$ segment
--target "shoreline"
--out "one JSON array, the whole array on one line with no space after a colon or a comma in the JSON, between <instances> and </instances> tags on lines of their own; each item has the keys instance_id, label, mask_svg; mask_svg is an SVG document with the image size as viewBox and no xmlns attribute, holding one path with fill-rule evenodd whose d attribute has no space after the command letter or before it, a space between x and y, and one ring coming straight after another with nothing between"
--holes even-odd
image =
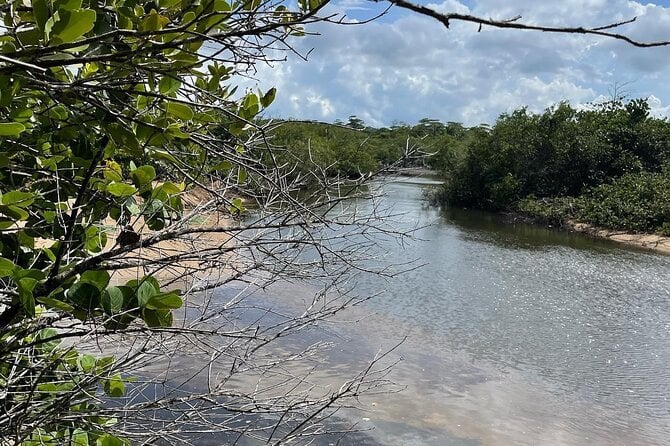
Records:
<instances>
[{"instance_id":1,"label":"shoreline","mask_svg":"<svg viewBox=\"0 0 670 446\"><path fill-rule=\"evenodd\" d=\"M564 222L565 230L584 234L596 238L611 240L619 243L644 249L668 255L670 255L670 237L660 235L651 233L633 233L621 230L615 230L598 227L585 223L568 220Z\"/></svg>"},{"instance_id":2,"label":"shoreline","mask_svg":"<svg viewBox=\"0 0 670 446\"><path fill-rule=\"evenodd\" d=\"M600 227L591 224L568 219L565 219L555 225L547 221L535 216L517 212L502 212L512 223L521 222L534 225L538 225L561 231L582 234L597 239L601 239L613 241L628 246L647 250L666 255L670 255L670 237L654 233L637 233Z\"/></svg>"}]
</instances>

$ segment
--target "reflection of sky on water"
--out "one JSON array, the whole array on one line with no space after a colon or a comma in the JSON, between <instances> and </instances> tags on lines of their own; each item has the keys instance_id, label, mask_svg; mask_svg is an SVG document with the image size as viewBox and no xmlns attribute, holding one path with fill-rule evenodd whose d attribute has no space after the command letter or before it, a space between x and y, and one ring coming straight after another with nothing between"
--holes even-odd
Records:
<instances>
[{"instance_id":1,"label":"reflection of sky on water","mask_svg":"<svg viewBox=\"0 0 670 446\"><path fill-rule=\"evenodd\" d=\"M381 253L392 261L418 260L428 265L392 279L361 275L354 284L357 294L381 293L377 298L327 323L322 323L280 341L270 353L281 355L324 340L333 346L319 355L317 378L324 385L337 385L360 370L381 349L389 349L406 336L406 340L389 358L402 358L391 377L406 387L403 392L362 398L363 411L345 410L338 413L332 425L374 429L343 438L321 437L317 445L499 445L503 444L564 445L649 445L670 443L670 285L667 280L670 258L580 236L522 224L510 225L489 214L458 211L440 212L422 202L423 191L433 185L419 179L405 179L384 185L381 207L392 205L396 225L403 230L428 224L417 233L418 239L404 246L386 238L381 243ZM300 312L313 290L308 285L278 284L264 291L256 290L245 299L246 308L271 308L276 312L264 314L264 324L277 323L279 315ZM232 315L242 324L258 320L264 310L244 310ZM216 301L223 302L239 291L232 287L217 291ZM201 439L201 444L217 444L223 437ZM360 199L358 205L363 212L370 202Z\"/></svg>"},{"instance_id":2,"label":"reflection of sky on water","mask_svg":"<svg viewBox=\"0 0 670 446\"><path fill-rule=\"evenodd\" d=\"M390 258L419 258L430 263L423 268L409 272L396 281L382 283L373 277L359 280L357 290L362 293L387 290L370 304L381 316L393 319L392 323L382 323L375 335L380 340L409 333L411 347L404 348L404 377L414 381L416 393L430 389L423 406L439 403L453 408L442 412L460 420L460 409L469 414L469 429L443 418L444 425L457 434L467 430L479 440L507 438L516 444L583 444L587 436L593 444L663 444L670 441L670 371L670 284L667 280L670 257L627 248L614 243L523 224L507 224L497 216L476 212L451 210L442 214L421 202L423 186L406 181L384 185L387 201L392 203L395 212L407 212L401 221L409 225L434 223L416 234L421 239L403 250L391 243L383 244Z\"/></svg>"}]
</instances>

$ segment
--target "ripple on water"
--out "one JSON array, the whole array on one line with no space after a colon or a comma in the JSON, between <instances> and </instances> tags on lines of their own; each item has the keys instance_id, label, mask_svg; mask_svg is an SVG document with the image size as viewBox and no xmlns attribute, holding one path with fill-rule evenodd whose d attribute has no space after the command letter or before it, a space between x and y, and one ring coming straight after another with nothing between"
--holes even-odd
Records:
<instances>
[{"instance_id":1,"label":"ripple on water","mask_svg":"<svg viewBox=\"0 0 670 446\"><path fill-rule=\"evenodd\" d=\"M630 250L614 244L525 225L505 225L496 217L479 213L451 213L444 218L416 205L420 193L404 184L386 186L387 199L394 200L396 212L404 209L422 224L434 219L435 224L420 231L419 237L430 242L416 242L403 251L392 245L385 246L392 258L419 258L430 262L426 267L411 272L388 288L381 299L371 302L377 309L410 324L423 339L426 350L447 357L455 352L466 352L472 360L483 362L501 371L517 370L538 379L535 383L555 399L557 413L569 414L576 403L587 407L586 415L572 418L565 415L567 429L599 438L607 431L631 430L627 444L670 444L670 283L668 279L670 257L639 250ZM373 278L359 283L361 293L387 287Z\"/></svg>"}]
</instances>

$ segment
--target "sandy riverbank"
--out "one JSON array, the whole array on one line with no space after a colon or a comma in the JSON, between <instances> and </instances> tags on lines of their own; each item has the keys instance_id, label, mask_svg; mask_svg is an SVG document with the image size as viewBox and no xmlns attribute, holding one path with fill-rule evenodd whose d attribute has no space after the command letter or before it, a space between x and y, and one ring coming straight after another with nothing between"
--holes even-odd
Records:
<instances>
[{"instance_id":1,"label":"sandy riverbank","mask_svg":"<svg viewBox=\"0 0 670 446\"><path fill-rule=\"evenodd\" d=\"M601 228L589 224L570 221L566 221L565 226L568 230L586 234L594 237L607 239L632 246L638 247L651 250L670 255L670 237L664 236L657 234L651 234L643 233L641 234L631 233L624 231Z\"/></svg>"}]
</instances>

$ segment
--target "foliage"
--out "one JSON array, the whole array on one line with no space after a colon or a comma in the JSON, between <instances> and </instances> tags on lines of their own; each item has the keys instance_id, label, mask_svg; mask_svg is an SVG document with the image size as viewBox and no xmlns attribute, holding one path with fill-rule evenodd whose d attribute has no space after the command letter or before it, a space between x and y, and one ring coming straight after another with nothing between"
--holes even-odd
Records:
<instances>
[{"instance_id":1,"label":"foliage","mask_svg":"<svg viewBox=\"0 0 670 446\"><path fill-rule=\"evenodd\" d=\"M306 221L326 222L316 211L325 207L321 197L300 204L293 201L295 185L286 179L289 168L265 165L258 152L266 149L263 127L252 122L275 98L275 90L237 92L236 80L256 63L267 62L274 49L288 48L287 39L304 34L301 26L317 19L321 1L300 2L295 11L272 1L206 0L201 2L128 0L88 1L35 0L21 3L0 0L5 29L0 36L0 320L0 444L126 444L132 432L115 414L139 413L159 406L168 411L177 403L170 398L116 412L103 397L123 397L128 373L152 344L164 349L182 339L190 345L192 333L218 337L208 359L236 351L245 360L226 365L229 375L253 369L250 354L280 335L338 311L344 304L319 305L283 328L281 333L235 328L240 340L228 345L225 340L234 338L208 326L175 327L175 310L183 307L185 298L257 272L267 283L295 272L290 266L296 246L329 246ZM353 382L320 403L286 404L260 404L262 396L251 393L259 412L280 413L307 407L321 413L340 397L360 391ZM96 357L76 348L82 339L104 351L111 345L128 346L120 358ZM322 269L340 255L334 247L318 260L303 263L301 274ZM296 226L292 236L278 244L274 235L278 225L269 212L280 212L282 227ZM255 202L260 216L254 224L243 223L246 203ZM216 214L217 225L191 225L195 216ZM224 391L194 401L222 404ZM305 413L304 428L283 432L287 437L302 435L312 417ZM118 342L124 332L144 345L134 351L131 343ZM198 205L185 200L196 188L204 197ZM235 233L217 244L206 237L225 233ZM258 376L272 377L271 363ZM230 267L230 254L244 252ZM355 161L357 167L370 161L363 156ZM200 322L221 317L202 314ZM165 242L180 242L181 250Z\"/></svg>"},{"instance_id":2,"label":"foliage","mask_svg":"<svg viewBox=\"0 0 670 446\"><path fill-rule=\"evenodd\" d=\"M582 197L579 206L576 210L576 216L583 221L587 221L599 226L639 232L659 232L667 234L670 220L670 175L667 171L662 173L644 172L624 175L611 183L600 185Z\"/></svg>"},{"instance_id":3,"label":"foliage","mask_svg":"<svg viewBox=\"0 0 670 446\"><path fill-rule=\"evenodd\" d=\"M316 168L323 171L325 175L355 178L390 166L403 167L424 167L440 171L444 171L456 163L459 158L466 140L470 137L470 130L457 123L452 122L444 124L434 119L424 118L415 125L396 125L390 128L376 128L368 126L359 118L351 116L347 124L328 125L324 123L291 121L279 122L270 133L272 143L279 149L273 152L278 161L296 166L296 172L304 176Z\"/></svg>"},{"instance_id":4,"label":"foliage","mask_svg":"<svg viewBox=\"0 0 670 446\"><path fill-rule=\"evenodd\" d=\"M502 115L490 132L483 131L468 143L465 155L448 173L447 185L437 199L454 205L469 206L495 210L506 209L518 210L546 221L557 222L570 217L612 228L655 231L667 221L666 204L661 189L664 177L660 172L670 158L670 122L650 117L648 104L643 98L626 102L617 100L595 105L586 110L576 110L564 102L539 114L530 113L525 109Z\"/></svg>"}]
</instances>

